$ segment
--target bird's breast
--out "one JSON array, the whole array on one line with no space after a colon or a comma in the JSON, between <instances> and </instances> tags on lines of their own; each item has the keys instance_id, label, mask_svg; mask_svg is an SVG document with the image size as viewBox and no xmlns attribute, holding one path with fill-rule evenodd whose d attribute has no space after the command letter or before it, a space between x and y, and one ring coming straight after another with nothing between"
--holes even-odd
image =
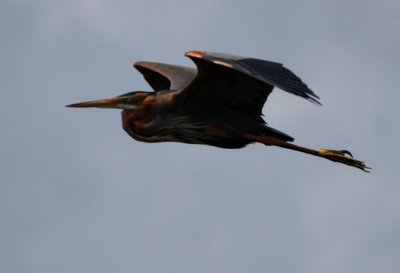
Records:
<instances>
[{"instance_id":1,"label":"bird's breast","mask_svg":"<svg viewBox=\"0 0 400 273\"><path fill-rule=\"evenodd\" d=\"M155 111L156 110L143 108L144 109L136 109L132 111L126 110L122 111L122 121L123 127L126 132L131 135L134 134L148 134L151 132L146 132L147 126L150 123L156 118L156 114Z\"/></svg>"}]
</instances>

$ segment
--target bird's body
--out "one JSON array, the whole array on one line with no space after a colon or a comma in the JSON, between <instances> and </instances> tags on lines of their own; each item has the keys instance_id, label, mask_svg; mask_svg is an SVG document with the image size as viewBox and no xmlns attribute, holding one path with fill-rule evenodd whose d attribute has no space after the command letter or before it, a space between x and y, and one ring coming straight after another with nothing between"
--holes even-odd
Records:
<instances>
[{"instance_id":1,"label":"bird's body","mask_svg":"<svg viewBox=\"0 0 400 273\"><path fill-rule=\"evenodd\" d=\"M241 148L254 141L237 136L235 131L256 133L258 134L262 133L280 136L285 139L292 139L286 135L266 126L263 120L255 120L237 111L218 105L201 108L177 107L177 105L169 105L164 102L170 101L177 91L161 91L155 93L149 92L144 100L143 108L132 110L124 110L121 112L123 128L134 139L145 142L179 142L193 144L204 144L224 148Z\"/></svg>"},{"instance_id":2,"label":"bird's body","mask_svg":"<svg viewBox=\"0 0 400 273\"><path fill-rule=\"evenodd\" d=\"M244 57L218 53L209 53L197 51L190 51L185 54L196 63L197 69L167 64L147 62L138 62L134 64L153 88L154 92L135 91L108 99L68 105L74 107L89 107L118 108L122 109L122 122L124 130L134 139L145 142L166 142L170 141L194 144L204 144L224 148L241 148L250 143L256 142L290 149L322 157L359 168L365 171L369 168L362 162L352 158L350 153L344 150L339 151L326 149L314 150L292 144L293 138L268 126L262 117L262 108L274 86L318 104L318 97L292 72L279 63Z\"/></svg>"}]
</instances>

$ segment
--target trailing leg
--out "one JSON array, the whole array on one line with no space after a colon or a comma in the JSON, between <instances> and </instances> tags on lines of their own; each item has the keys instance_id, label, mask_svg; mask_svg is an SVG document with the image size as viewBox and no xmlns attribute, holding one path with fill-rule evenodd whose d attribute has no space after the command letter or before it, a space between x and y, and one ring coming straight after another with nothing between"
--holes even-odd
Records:
<instances>
[{"instance_id":1,"label":"trailing leg","mask_svg":"<svg viewBox=\"0 0 400 273\"><path fill-rule=\"evenodd\" d=\"M243 135L244 138L270 146L276 146L300 152L305 153L324 158L328 159L332 161L337 162L358 168L366 172L369 172L370 167L367 167L364 162L353 158L351 153L345 150L340 150L318 149L312 149L296 145L279 139L274 137L262 135L256 135L245 133Z\"/></svg>"}]
</instances>

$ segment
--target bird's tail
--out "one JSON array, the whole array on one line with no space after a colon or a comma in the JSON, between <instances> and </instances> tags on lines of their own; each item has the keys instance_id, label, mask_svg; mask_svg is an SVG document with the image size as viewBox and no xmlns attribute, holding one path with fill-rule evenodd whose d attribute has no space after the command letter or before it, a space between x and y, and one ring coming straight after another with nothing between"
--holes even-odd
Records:
<instances>
[{"instance_id":1,"label":"bird's tail","mask_svg":"<svg viewBox=\"0 0 400 273\"><path fill-rule=\"evenodd\" d=\"M265 125L263 128L264 129L263 132L264 134L269 136L278 138L279 139L284 141L288 141L290 142L294 141L294 138L290 136L289 135L271 127Z\"/></svg>"},{"instance_id":2,"label":"bird's tail","mask_svg":"<svg viewBox=\"0 0 400 273\"><path fill-rule=\"evenodd\" d=\"M335 162L337 162L358 168L368 173L371 168L366 166L364 162L353 158L352 154L346 150L340 150L318 149L312 149L296 145L283 140L279 138L273 136L261 135L257 135L245 133L243 135L244 138L270 146L276 146L316 156L325 158Z\"/></svg>"}]
</instances>

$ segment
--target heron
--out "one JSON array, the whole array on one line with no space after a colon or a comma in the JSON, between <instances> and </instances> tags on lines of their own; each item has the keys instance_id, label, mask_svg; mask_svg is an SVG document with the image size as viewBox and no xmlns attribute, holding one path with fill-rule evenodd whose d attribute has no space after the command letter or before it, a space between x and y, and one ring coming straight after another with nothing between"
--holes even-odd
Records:
<instances>
[{"instance_id":1,"label":"heron","mask_svg":"<svg viewBox=\"0 0 400 273\"><path fill-rule=\"evenodd\" d=\"M263 118L263 107L274 87L303 98L315 104L320 105L319 98L299 77L280 63L253 58L221 53L192 50L185 53L195 64L197 68L155 62L141 61L134 63L134 67L140 72L154 91L135 91L105 99L88 101L67 105L67 107L90 107L122 109L122 127L133 139L144 142L176 142L192 144L204 144L221 148L232 149L242 148L251 143L261 143L267 146L275 146L316 156L358 168L366 172L370 169L363 161L354 158L348 150L314 149L294 144L294 138L280 131L269 126Z\"/></svg>"}]
</instances>

